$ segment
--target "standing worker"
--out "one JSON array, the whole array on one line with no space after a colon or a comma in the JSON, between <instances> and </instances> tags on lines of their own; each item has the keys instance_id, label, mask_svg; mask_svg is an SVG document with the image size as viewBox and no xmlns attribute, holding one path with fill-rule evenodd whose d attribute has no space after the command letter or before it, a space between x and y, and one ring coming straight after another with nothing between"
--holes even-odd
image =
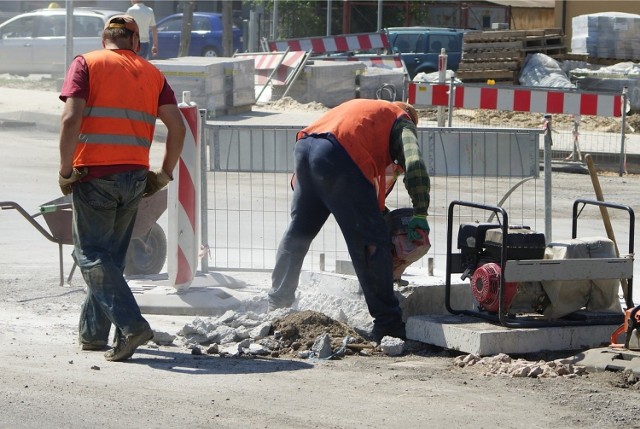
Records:
<instances>
[{"instance_id":1,"label":"standing worker","mask_svg":"<svg viewBox=\"0 0 640 429\"><path fill-rule=\"evenodd\" d=\"M132 6L128 9L126 13L134 18L140 29L140 48L139 55L146 59L157 55L158 51L158 35L154 12L152 8L145 5L143 0L131 0ZM151 31L153 43L150 51L149 48L150 40L149 35Z\"/></svg>"},{"instance_id":2,"label":"standing worker","mask_svg":"<svg viewBox=\"0 0 640 429\"><path fill-rule=\"evenodd\" d=\"M308 249L330 214L334 215L344 237L370 313L374 320L372 336L378 342L385 336L405 338L405 328L399 304L393 289L391 238L384 217L386 191L391 184L386 183L385 169L398 165L405 173L405 185L412 201L414 214L408 226L408 238L414 240L420 239L418 229L429 232L429 226L426 218L430 200L430 180L418 146L416 126L418 121L417 112L407 103L365 99L353 99L333 108L309 126L298 133L294 153L294 191L291 208L291 220L279 246L272 276L272 287L269 293L269 310L293 305L303 262Z\"/></svg>"},{"instance_id":3,"label":"standing worker","mask_svg":"<svg viewBox=\"0 0 640 429\"><path fill-rule=\"evenodd\" d=\"M168 184L181 153L186 129L173 91L160 71L136 53L140 42L137 23L131 16L117 15L107 21L102 36L103 49L77 56L69 67L59 98L66 103L61 118L59 184L64 195L72 192L73 212L72 230L74 245L73 256L88 286L79 321L79 341L82 350L101 350L106 348L111 324L116 326L114 346L104 354L108 361L122 361L131 357L136 349L153 337L153 331L143 317L132 293L123 276L126 255L141 198L153 194ZM149 172L149 154L157 116L168 129L162 168Z\"/></svg>"}]
</instances>

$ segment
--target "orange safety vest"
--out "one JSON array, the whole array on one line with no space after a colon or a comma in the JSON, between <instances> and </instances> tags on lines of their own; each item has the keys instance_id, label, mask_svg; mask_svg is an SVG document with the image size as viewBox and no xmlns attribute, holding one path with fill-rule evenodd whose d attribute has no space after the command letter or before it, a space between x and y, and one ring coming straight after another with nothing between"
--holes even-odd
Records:
<instances>
[{"instance_id":1,"label":"orange safety vest","mask_svg":"<svg viewBox=\"0 0 640 429\"><path fill-rule=\"evenodd\" d=\"M410 118L403 109L385 100L359 99L353 99L333 108L313 123L297 134L297 139L325 134L331 134L347 152L363 173L376 189L380 210L384 209L387 190L386 177L387 168L391 169L394 164L389 152L389 146L392 127L400 116Z\"/></svg>"},{"instance_id":2,"label":"orange safety vest","mask_svg":"<svg viewBox=\"0 0 640 429\"><path fill-rule=\"evenodd\" d=\"M73 162L74 167L131 164L149 166L149 152L153 137L158 110L158 101L165 82L164 75L155 67L130 50L112 50L104 49L83 55L88 68L89 82L89 96L83 114L83 119Z\"/></svg>"}]
</instances>

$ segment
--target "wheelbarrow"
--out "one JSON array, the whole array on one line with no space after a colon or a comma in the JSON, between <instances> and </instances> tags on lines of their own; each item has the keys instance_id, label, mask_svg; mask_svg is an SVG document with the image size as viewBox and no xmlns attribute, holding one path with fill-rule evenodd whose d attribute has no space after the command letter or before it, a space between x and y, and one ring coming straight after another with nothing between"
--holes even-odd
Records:
<instances>
[{"instance_id":1,"label":"wheelbarrow","mask_svg":"<svg viewBox=\"0 0 640 429\"><path fill-rule=\"evenodd\" d=\"M140 203L130 243L126 254L125 275L145 275L158 274L164 265L167 254L167 239L162 227L156 222L167 208L167 190L165 189L147 198L143 198ZM31 215L17 203L10 201L0 202L0 210L15 209L48 240L58 244L59 254L60 286L64 285L63 245L73 245L72 232L72 210L71 195L52 200L41 205L38 213ZM76 267L75 261L66 282L70 282ZM35 219L41 216L50 230L44 227L42 223Z\"/></svg>"}]
</instances>

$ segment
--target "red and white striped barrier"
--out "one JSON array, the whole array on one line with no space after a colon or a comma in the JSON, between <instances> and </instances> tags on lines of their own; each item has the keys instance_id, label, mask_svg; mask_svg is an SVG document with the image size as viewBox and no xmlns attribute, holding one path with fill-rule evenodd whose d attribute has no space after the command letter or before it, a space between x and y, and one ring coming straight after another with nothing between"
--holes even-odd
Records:
<instances>
[{"instance_id":1,"label":"red and white striped barrier","mask_svg":"<svg viewBox=\"0 0 640 429\"><path fill-rule=\"evenodd\" d=\"M369 67L373 67L389 69L404 68L404 64L400 55L350 55L348 56L331 56L313 57L314 60L333 61L357 61L362 62Z\"/></svg>"},{"instance_id":2,"label":"red and white striped barrier","mask_svg":"<svg viewBox=\"0 0 640 429\"><path fill-rule=\"evenodd\" d=\"M183 94L183 102L178 105L187 129L183 149L177 166L173 173L174 180L170 182L168 194L168 271L169 283L179 290L188 288L194 279L199 259L200 199L200 135L201 121L197 106L190 101L190 93L186 91Z\"/></svg>"},{"instance_id":3,"label":"red and white striped barrier","mask_svg":"<svg viewBox=\"0 0 640 429\"><path fill-rule=\"evenodd\" d=\"M275 84L286 85L302 61L304 61L307 52L303 51L289 51L287 52L251 53L239 53L234 55L234 57L246 58L250 58L254 59L255 71L255 85L262 85L266 84L274 69L276 72L272 77L271 82Z\"/></svg>"},{"instance_id":4,"label":"red and white striped barrier","mask_svg":"<svg viewBox=\"0 0 640 429\"><path fill-rule=\"evenodd\" d=\"M383 49L390 47L386 33L361 33L357 34L340 35L323 37L293 39L270 41L268 43L269 50L274 51L284 51L288 49L292 51L312 51L313 54L319 54L360 50Z\"/></svg>"},{"instance_id":5,"label":"red and white striped barrier","mask_svg":"<svg viewBox=\"0 0 640 429\"><path fill-rule=\"evenodd\" d=\"M525 88L511 88L488 86L472 86L454 85L453 108L482 109L554 114L589 115L608 117L620 117L622 113L622 95L617 95L557 90L548 90ZM449 106L449 85L441 84L412 83L408 86L408 102L416 107L443 106Z\"/></svg>"}]
</instances>

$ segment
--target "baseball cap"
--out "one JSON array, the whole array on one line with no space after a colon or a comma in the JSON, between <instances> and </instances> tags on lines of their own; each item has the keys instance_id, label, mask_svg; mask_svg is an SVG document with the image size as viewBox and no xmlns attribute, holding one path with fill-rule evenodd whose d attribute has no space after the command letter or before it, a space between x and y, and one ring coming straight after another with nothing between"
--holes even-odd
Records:
<instances>
[{"instance_id":1,"label":"baseball cap","mask_svg":"<svg viewBox=\"0 0 640 429\"><path fill-rule=\"evenodd\" d=\"M400 101L396 101L392 103L404 110L410 117L413 123L417 126L419 118L417 112L414 107L410 104L405 102Z\"/></svg>"},{"instance_id":2,"label":"baseball cap","mask_svg":"<svg viewBox=\"0 0 640 429\"><path fill-rule=\"evenodd\" d=\"M139 33L139 29L137 24L135 20L132 16L128 15L115 15L107 20L104 29L113 28L124 28L131 31L135 33Z\"/></svg>"}]
</instances>

